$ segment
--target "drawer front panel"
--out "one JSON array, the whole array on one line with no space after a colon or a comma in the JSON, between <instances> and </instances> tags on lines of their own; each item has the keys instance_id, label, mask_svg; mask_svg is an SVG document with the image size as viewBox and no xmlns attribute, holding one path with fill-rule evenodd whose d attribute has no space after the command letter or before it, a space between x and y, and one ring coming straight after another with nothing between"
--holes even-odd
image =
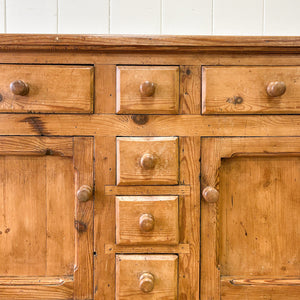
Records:
<instances>
[{"instance_id":1,"label":"drawer front panel","mask_svg":"<svg viewBox=\"0 0 300 300\"><path fill-rule=\"evenodd\" d=\"M169 185L178 184L178 137L144 137L142 138L117 138L117 185Z\"/></svg>"},{"instance_id":2,"label":"drawer front panel","mask_svg":"<svg viewBox=\"0 0 300 300\"><path fill-rule=\"evenodd\" d=\"M212 67L203 67L202 109L203 114L300 114L300 67L295 66L285 67L240 66L236 67L230 66L221 67L214 66Z\"/></svg>"},{"instance_id":3,"label":"drawer front panel","mask_svg":"<svg viewBox=\"0 0 300 300\"><path fill-rule=\"evenodd\" d=\"M119 66L117 69L117 113L141 113L170 114L174 114L178 113L179 99L179 67L169 66L156 67L154 66Z\"/></svg>"},{"instance_id":4,"label":"drawer front panel","mask_svg":"<svg viewBox=\"0 0 300 300\"><path fill-rule=\"evenodd\" d=\"M117 255L116 260L116 299L121 300L133 299L137 300L142 299L156 299L173 300L177 299L178 256L174 255Z\"/></svg>"},{"instance_id":5,"label":"drawer front panel","mask_svg":"<svg viewBox=\"0 0 300 300\"><path fill-rule=\"evenodd\" d=\"M131 245L138 244L177 244L179 240L178 219L178 196L161 196L125 197L116 197L116 240L117 244Z\"/></svg>"},{"instance_id":6,"label":"drawer front panel","mask_svg":"<svg viewBox=\"0 0 300 300\"><path fill-rule=\"evenodd\" d=\"M0 85L0 92L1 96L0 107L0 112L31 112L64 113L91 113L93 110L93 91L94 71L92 66L74 66L52 65L0 65L0 74L1 78Z\"/></svg>"}]
</instances>

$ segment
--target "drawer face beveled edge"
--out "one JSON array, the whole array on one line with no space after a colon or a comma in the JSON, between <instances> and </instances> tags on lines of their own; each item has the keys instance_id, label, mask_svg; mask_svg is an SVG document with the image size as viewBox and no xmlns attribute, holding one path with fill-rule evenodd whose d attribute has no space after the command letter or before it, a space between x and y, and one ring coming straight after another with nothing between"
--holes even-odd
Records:
<instances>
[{"instance_id":1,"label":"drawer face beveled edge","mask_svg":"<svg viewBox=\"0 0 300 300\"><path fill-rule=\"evenodd\" d=\"M138 255L116 255L116 300L122 300L133 299L140 300L145 299L145 297L150 297L154 299L160 299L173 300L177 299L178 273L178 256L176 255L165 254L159 255L145 255L142 254ZM153 282L153 290L146 292L141 290L141 281L144 274L148 274L152 275Z\"/></svg>"},{"instance_id":2,"label":"drawer face beveled edge","mask_svg":"<svg viewBox=\"0 0 300 300\"><path fill-rule=\"evenodd\" d=\"M116 243L122 245L145 245L149 244L158 245L175 245L179 243L178 205L178 196L116 196Z\"/></svg>"},{"instance_id":3,"label":"drawer face beveled edge","mask_svg":"<svg viewBox=\"0 0 300 300\"><path fill-rule=\"evenodd\" d=\"M178 183L179 172L178 149L178 137L117 137L117 185L177 185Z\"/></svg>"},{"instance_id":4,"label":"drawer face beveled edge","mask_svg":"<svg viewBox=\"0 0 300 300\"><path fill-rule=\"evenodd\" d=\"M177 114L179 107L179 66L117 66L116 74L117 78L117 91L116 95L117 99L116 112L119 114Z\"/></svg>"},{"instance_id":5,"label":"drawer face beveled edge","mask_svg":"<svg viewBox=\"0 0 300 300\"><path fill-rule=\"evenodd\" d=\"M202 66L202 114L296 114L300 114L300 66Z\"/></svg>"}]
</instances>

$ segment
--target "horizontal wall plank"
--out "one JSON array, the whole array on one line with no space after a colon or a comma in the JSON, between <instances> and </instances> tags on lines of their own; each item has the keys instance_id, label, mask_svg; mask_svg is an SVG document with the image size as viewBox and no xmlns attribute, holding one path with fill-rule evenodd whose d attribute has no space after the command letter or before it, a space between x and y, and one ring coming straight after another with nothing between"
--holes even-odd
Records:
<instances>
[{"instance_id":1,"label":"horizontal wall plank","mask_svg":"<svg viewBox=\"0 0 300 300\"><path fill-rule=\"evenodd\" d=\"M299 136L300 115L292 115L280 116L276 115L264 116L247 115L237 116L223 116L177 115L162 116L158 115L149 115L149 119L147 123L141 126L134 123L130 116L126 115L77 115L75 120L73 115L43 115L19 114L15 115L9 114L0 114L0 135L54 135L117 136L170 136L170 131L175 136ZM35 122L30 122L31 118L34 118ZM39 126L34 125L38 122Z\"/></svg>"},{"instance_id":2,"label":"horizontal wall plank","mask_svg":"<svg viewBox=\"0 0 300 300\"><path fill-rule=\"evenodd\" d=\"M57 33L57 0L46 0L42 1L38 0L10 0L6 2L6 27L8 33Z\"/></svg>"},{"instance_id":3,"label":"horizontal wall plank","mask_svg":"<svg viewBox=\"0 0 300 300\"><path fill-rule=\"evenodd\" d=\"M160 34L160 0L145 1L135 0L111 0L110 13L110 33L117 34Z\"/></svg>"},{"instance_id":4,"label":"horizontal wall plank","mask_svg":"<svg viewBox=\"0 0 300 300\"><path fill-rule=\"evenodd\" d=\"M213 19L213 34L218 35L262 35L263 23L263 0L214 0Z\"/></svg>"},{"instance_id":5,"label":"horizontal wall plank","mask_svg":"<svg viewBox=\"0 0 300 300\"><path fill-rule=\"evenodd\" d=\"M6 7L6 1L4 0L0 0L0 33L5 33L6 21L6 10L5 5Z\"/></svg>"},{"instance_id":6,"label":"horizontal wall plank","mask_svg":"<svg viewBox=\"0 0 300 300\"><path fill-rule=\"evenodd\" d=\"M58 33L77 34L104 34L109 32L109 0L84 0L86 1L78 0L58 0Z\"/></svg>"},{"instance_id":7,"label":"horizontal wall plank","mask_svg":"<svg viewBox=\"0 0 300 300\"><path fill-rule=\"evenodd\" d=\"M199 35L204 34L212 34L212 0L188 0L182 1L166 0L162 0L162 34L172 34L176 35L191 34Z\"/></svg>"},{"instance_id":8,"label":"horizontal wall plank","mask_svg":"<svg viewBox=\"0 0 300 300\"><path fill-rule=\"evenodd\" d=\"M300 35L300 9L299 0L285 0L284 2L281 0L265 0L265 4L264 35Z\"/></svg>"}]
</instances>

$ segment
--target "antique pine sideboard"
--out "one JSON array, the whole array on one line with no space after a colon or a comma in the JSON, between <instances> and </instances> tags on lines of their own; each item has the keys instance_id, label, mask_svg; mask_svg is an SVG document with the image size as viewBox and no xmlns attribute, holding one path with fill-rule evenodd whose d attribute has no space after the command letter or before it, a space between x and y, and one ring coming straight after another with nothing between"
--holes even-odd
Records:
<instances>
[{"instance_id":1,"label":"antique pine sideboard","mask_svg":"<svg viewBox=\"0 0 300 300\"><path fill-rule=\"evenodd\" d=\"M287 37L111 36L37 35L0 35L0 299L43 299L118 299L247 300L300 300L300 37Z\"/></svg>"}]
</instances>

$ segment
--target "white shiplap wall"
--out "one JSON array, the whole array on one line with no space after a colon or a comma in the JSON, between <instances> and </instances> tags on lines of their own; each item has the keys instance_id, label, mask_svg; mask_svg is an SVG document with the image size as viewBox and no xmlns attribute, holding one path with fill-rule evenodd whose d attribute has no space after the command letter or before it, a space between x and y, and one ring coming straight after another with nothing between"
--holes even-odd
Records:
<instances>
[{"instance_id":1,"label":"white shiplap wall","mask_svg":"<svg viewBox=\"0 0 300 300\"><path fill-rule=\"evenodd\" d=\"M160 34L225 35L300 35L300 0L149 0L43 0L0 0L0 33L55 33L102 34Z\"/></svg>"}]
</instances>

